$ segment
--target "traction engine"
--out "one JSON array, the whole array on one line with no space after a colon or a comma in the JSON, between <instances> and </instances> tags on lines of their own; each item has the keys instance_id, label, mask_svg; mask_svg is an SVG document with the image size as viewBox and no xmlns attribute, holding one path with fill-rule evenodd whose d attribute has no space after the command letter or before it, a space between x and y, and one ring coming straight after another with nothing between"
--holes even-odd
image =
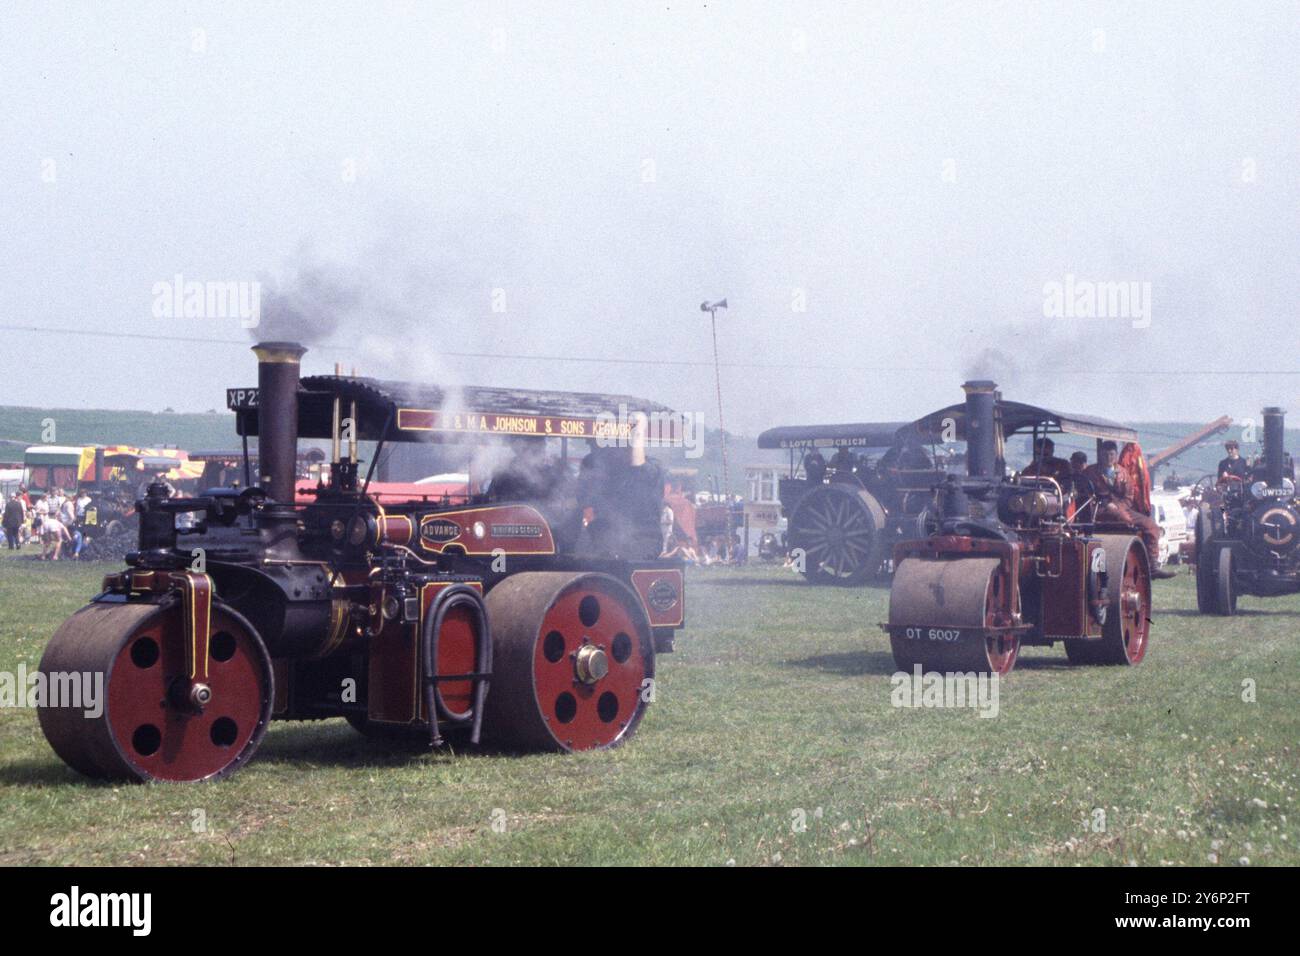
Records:
<instances>
[{"instance_id":1,"label":"traction engine","mask_svg":"<svg viewBox=\"0 0 1300 956\"><path fill-rule=\"evenodd\" d=\"M1146 550L1130 528L1095 521L1096 507L1085 488L1047 475L1005 477L1004 439L1015 432L1068 432L1103 439L1135 441L1136 433L1116 423L1004 401L991 381L966 382L966 403L935 412L912 425L919 437L931 439L946 432L966 441L967 477L950 476L937 488L938 526L927 538L896 543L887 630L897 666L905 670L1007 674L1014 666L1021 646L1063 643L1071 663L1136 665L1148 649L1151 600L1150 570Z\"/></svg>"},{"instance_id":2,"label":"traction engine","mask_svg":"<svg viewBox=\"0 0 1300 956\"><path fill-rule=\"evenodd\" d=\"M682 563L659 559L660 473L644 456L642 418L613 421L612 408L660 409L631 397L465 388L455 406L436 388L342 376L299 377L301 345L260 343L258 387L227 390L241 437L257 436L261 482L242 489L212 488L196 498L173 497L158 483L139 501L140 536L124 570L105 578L103 592L56 630L41 661L47 680L68 673L103 673L106 699L98 717L69 707L43 706L38 716L47 739L61 759L88 776L134 780L200 781L226 776L251 758L272 719L308 720L342 716L367 736L480 743L503 749L571 751L612 747L632 737L652 697L657 652L671 651L674 632L685 624ZM391 503L367 490L387 441L501 446L503 440L517 453L483 491L468 485L466 495ZM295 494L298 437L333 440L330 472L304 501ZM594 443L577 477L545 454L546 439ZM358 441L376 442L368 474L359 474Z\"/></svg>"},{"instance_id":3,"label":"traction engine","mask_svg":"<svg viewBox=\"0 0 1300 956\"><path fill-rule=\"evenodd\" d=\"M932 489L948 472L948 461L932 459L907 430L907 422L779 426L761 433L758 439L759 448L789 451L789 475L779 481L779 497L789 525L788 544L804 554L802 574L812 584L860 586L884 576L894 543L926 536L931 513ZM867 452L880 453L874 461L865 457ZM824 463L823 453L832 456L829 465Z\"/></svg>"},{"instance_id":4,"label":"traction engine","mask_svg":"<svg viewBox=\"0 0 1300 956\"><path fill-rule=\"evenodd\" d=\"M1273 596L1300 593L1300 503L1297 499L1294 466L1284 449L1284 411L1276 406L1263 409L1264 435L1262 458L1247 482L1230 476L1220 483L1219 494L1201 503L1197 518L1195 542L1195 563L1198 610L1202 613L1235 615L1238 595Z\"/></svg>"}]
</instances>

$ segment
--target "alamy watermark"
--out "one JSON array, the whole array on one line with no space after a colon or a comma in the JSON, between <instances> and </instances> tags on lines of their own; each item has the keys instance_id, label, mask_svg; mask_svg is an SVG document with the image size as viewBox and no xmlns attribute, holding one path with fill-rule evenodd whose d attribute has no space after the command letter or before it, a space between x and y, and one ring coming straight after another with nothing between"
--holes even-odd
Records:
<instances>
[{"instance_id":1,"label":"alamy watermark","mask_svg":"<svg viewBox=\"0 0 1300 956\"><path fill-rule=\"evenodd\" d=\"M55 708L83 709L86 718L94 719L102 716L105 702L103 672L28 672L24 664L19 664L17 672L0 671L0 707Z\"/></svg>"},{"instance_id":2,"label":"alamy watermark","mask_svg":"<svg viewBox=\"0 0 1300 956\"><path fill-rule=\"evenodd\" d=\"M152 316L160 318L238 319L242 328L255 328L260 324L261 282L247 280L209 281L186 280L179 272L172 279L156 282L152 288Z\"/></svg>"},{"instance_id":3,"label":"alamy watermark","mask_svg":"<svg viewBox=\"0 0 1300 956\"><path fill-rule=\"evenodd\" d=\"M1043 286L1043 313L1045 318L1069 318L1130 319L1134 328L1145 329L1151 325L1152 286L1150 282L1128 281L1114 281L1100 282L1077 279L1072 273L1066 275L1064 281L1048 281Z\"/></svg>"},{"instance_id":4,"label":"alamy watermark","mask_svg":"<svg viewBox=\"0 0 1300 956\"><path fill-rule=\"evenodd\" d=\"M670 447L680 445L685 448L685 458L700 458L703 454L704 415L696 412L656 411L648 414L638 411L629 411L627 404L620 404L616 413L602 410L597 416L595 426L595 440L599 447L627 447L636 443L643 443L645 447Z\"/></svg>"},{"instance_id":5,"label":"alamy watermark","mask_svg":"<svg viewBox=\"0 0 1300 956\"><path fill-rule=\"evenodd\" d=\"M967 672L923 672L921 664L915 664L911 674L901 670L891 675L891 704L897 708L929 708L942 709L969 708L977 710L980 718L996 718L999 713L999 674Z\"/></svg>"},{"instance_id":6,"label":"alamy watermark","mask_svg":"<svg viewBox=\"0 0 1300 956\"><path fill-rule=\"evenodd\" d=\"M152 894L148 892L97 893L81 891L78 885L72 885L68 893L57 893L50 897L51 910L49 920L51 926L56 928L109 927L129 928L136 937L149 936L151 931Z\"/></svg>"}]
</instances>

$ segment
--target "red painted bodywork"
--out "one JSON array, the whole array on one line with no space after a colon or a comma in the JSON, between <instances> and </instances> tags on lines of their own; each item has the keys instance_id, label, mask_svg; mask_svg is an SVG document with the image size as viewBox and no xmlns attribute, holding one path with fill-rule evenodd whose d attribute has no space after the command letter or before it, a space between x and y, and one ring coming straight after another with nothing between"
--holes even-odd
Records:
<instances>
[{"instance_id":1,"label":"red painted bodywork","mask_svg":"<svg viewBox=\"0 0 1300 956\"><path fill-rule=\"evenodd\" d=\"M382 723L408 724L425 719L423 696L420 691L421 662L419 652L421 631L437 594L454 582L436 582L423 585L420 596L421 616L419 622L386 621L370 644L367 683L367 703L369 720ZM453 611L448 616L439 639L437 674L464 674L474 671L478 635L467 612ZM464 714L470 710L471 681L446 682L440 689L444 704L453 714ZM381 587L376 586L372 591L371 618L377 620L385 596ZM474 582L470 585L481 592L481 583Z\"/></svg>"},{"instance_id":2,"label":"red painted bodywork","mask_svg":"<svg viewBox=\"0 0 1300 956\"><path fill-rule=\"evenodd\" d=\"M462 551L468 555L489 555L498 550L508 554L555 554L555 542L547 522L535 508L520 504L508 504L434 513L420 517L417 535L418 546L426 552L440 554L447 550ZM482 526L482 537L475 531L478 525Z\"/></svg>"},{"instance_id":3,"label":"red painted bodywork","mask_svg":"<svg viewBox=\"0 0 1300 956\"><path fill-rule=\"evenodd\" d=\"M676 627L684 624L684 574L680 569L661 570L634 570L631 575L631 581L645 609L652 627ZM675 600L669 605L667 599L669 588L676 592Z\"/></svg>"}]
</instances>

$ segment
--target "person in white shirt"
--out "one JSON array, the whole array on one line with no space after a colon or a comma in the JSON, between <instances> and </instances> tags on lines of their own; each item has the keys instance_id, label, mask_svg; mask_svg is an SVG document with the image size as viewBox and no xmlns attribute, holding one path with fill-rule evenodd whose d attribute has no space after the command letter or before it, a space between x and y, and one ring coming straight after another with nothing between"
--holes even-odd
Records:
<instances>
[{"instance_id":1,"label":"person in white shirt","mask_svg":"<svg viewBox=\"0 0 1300 956\"><path fill-rule=\"evenodd\" d=\"M666 554L670 549L670 542L673 536L675 515L671 506L665 503L662 508L660 520L660 528L662 539L662 548L661 553Z\"/></svg>"},{"instance_id":2,"label":"person in white shirt","mask_svg":"<svg viewBox=\"0 0 1300 956\"><path fill-rule=\"evenodd\" d=\"M40 532L42 544L42 560L59 560L64 542L71 542L71 536L68 530L57 517L47 515L41 518L40 526Z\"/></svg>"}]
</instances>

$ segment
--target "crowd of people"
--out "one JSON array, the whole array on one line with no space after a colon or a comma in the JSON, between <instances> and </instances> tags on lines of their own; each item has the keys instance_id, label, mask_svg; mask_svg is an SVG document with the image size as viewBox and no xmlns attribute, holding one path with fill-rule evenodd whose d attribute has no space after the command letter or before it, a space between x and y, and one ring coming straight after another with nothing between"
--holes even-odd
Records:
<instances>
[{"instance_id":1,"label":"crowd of people","mask_svg":"<svg viewBox=\"0 0 1300 956\"><path fill-rule=\"evenodd\" d=\"M1056 481L1063 491L1072 492L1079 507L1092 507L1094 521L1125 525L1135 530L1142 539L1149 556L1153 578L1173 577L1173 572L1161 566L1159 544L1163 530L1151 515L1150 479L1145 460L1137 443L1127 442L1122 450L1115 441L1107 440L1100 443L1100 461L1089 465L1085 451L1075 451L1068 461L1056 457L1054 441L1041 435L1033 442L1033 460L1021 471L1021 475L1046 477Z\"/></svg>"},{"instance_id":2,"label":"crowd of people","mask_svg":"<svg viewBox=\"0 0 1300 956\"><path fill-rule=\"evenodd\" d=\"M41 560L78 559L82 554L86 542L80 526L91 499L84 489L70 495L61 488L55 488L47 495L37 496L35 502L25 485L20 485L10 496L0 495L0 524L3 528L6 547L10 550L19 550L33 541L38 541L41 547Z\"/></svg>"},{"instance_id":3,"label":"crowd of people","mask_svg":"<svg viewBox=\"0 0 1300 956\"><path fill-rule=\"evenodd\" d=\"M826 481L869 480L872 476L896 470L909 471L925 471L933 469L935 465L923 447L913 442L893 446L874 462L867 456L853 452L847 445L839 445L828 463L818 449L811 450L802 461L805 475L810 483L817 484Z\"/></svg>"}]
</instances>

